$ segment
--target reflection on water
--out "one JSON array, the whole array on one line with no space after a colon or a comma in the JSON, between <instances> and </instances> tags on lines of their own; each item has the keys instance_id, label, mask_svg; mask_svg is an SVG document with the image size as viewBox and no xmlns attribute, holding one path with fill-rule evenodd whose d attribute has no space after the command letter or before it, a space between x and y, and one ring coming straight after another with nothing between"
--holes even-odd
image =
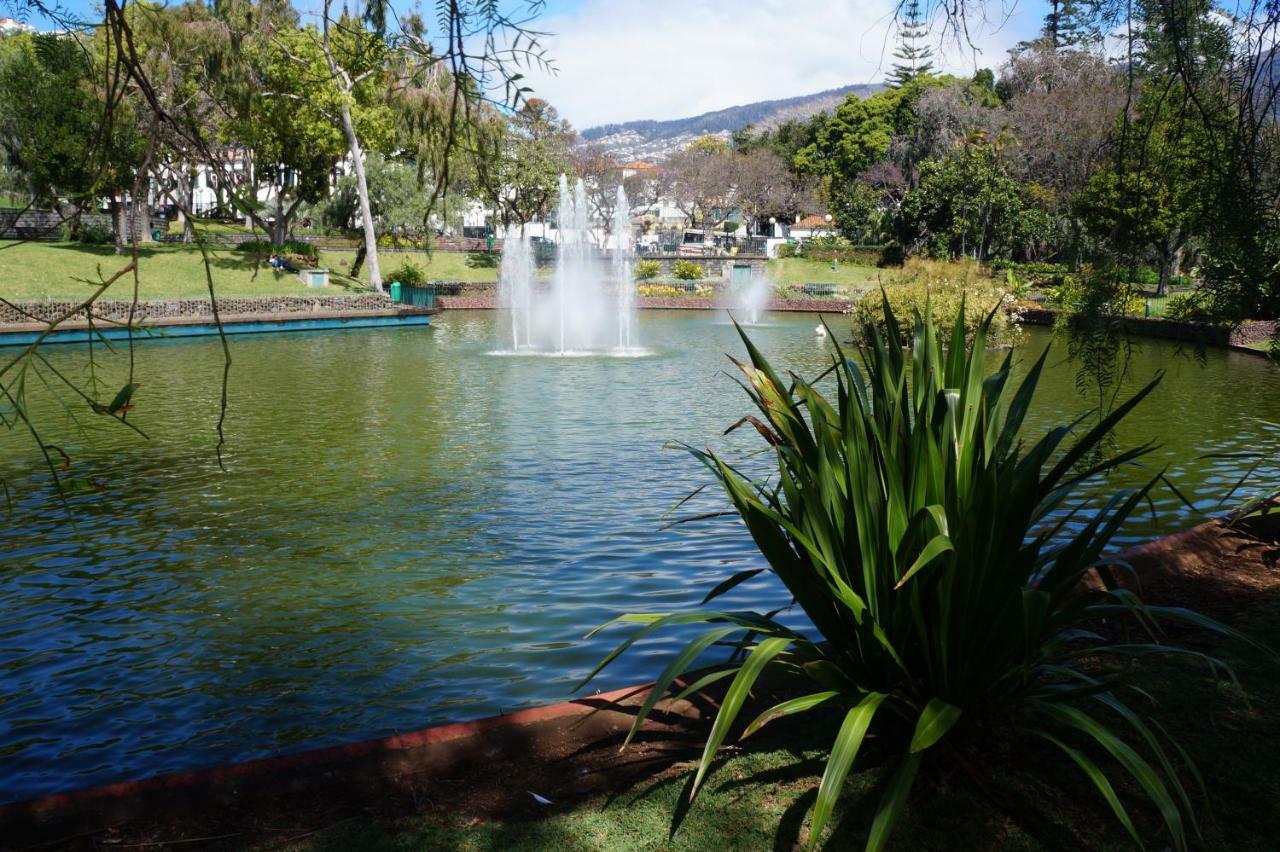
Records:
<instances>
[{"instance_id":1,"label":"reflection on water","mask_svg":"<svg viewBox=\"0 0 1280 852\"><path fill-rule=\"evenodd\" d=\"M357 739L561 699L617 636L580 637L619 611L694 606L717 581L759 559L742 527L728 517L662 531L661 514L707 476L690 457L662 446L673 439L737 450L754 447L747 434L720 435L749 405L724 368L741 347L733 328L712 312L644 313L639 334L652 355L638 359L494 357L493 314L460 312L439 316L433 329L274 336L235 340L224 474L212 454L222 358L216 342L152 343L137 349L140 391L134 416L151 442L99 423L81 436L48 407L55 439L103 490L71 499L75 524L69 524L28 442L0 434L0 470L16 494L0 545L0 800ZM1251 461L1226 458L1194 461L1204 453L1251 450L1270 435L1251 417L1280 421L1278 378L1260 358L1213 352L1204 366L1163 344L1146 343L1132 372L1136 383L1163 366L1169 378L1120 435L1122 445L1156 437L1178 483L1200 511L1211 511ZM814 335L815 316L773 316L750 333L780 364L811 373L825 365L829 345ZM1059 364L1046 375L1033 429L1082 409L1071 366ZM651 678L680 635L669 633L617 662L600 689ZM1124 533L1129 543L1199 520L1170 494L1160 493L1157 519L1140 518ZM773 580L762 574L733 592L736 606L772 608L780 596ZM53 356L60 367L81 370L83 356L64 349ZM1023 357L1037 354L1048 338L1033 334ZM720 506L709 489L692 510Z\"/></svg>"}]
</instances>

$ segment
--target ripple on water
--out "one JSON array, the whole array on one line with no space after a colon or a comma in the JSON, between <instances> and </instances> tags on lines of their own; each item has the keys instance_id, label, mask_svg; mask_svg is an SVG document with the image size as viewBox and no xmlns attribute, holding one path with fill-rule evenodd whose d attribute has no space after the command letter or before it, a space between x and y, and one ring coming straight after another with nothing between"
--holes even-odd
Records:
<instances>
[{"instance_id":1,"label":"ripple on water","mask_svg":"<svg viewBox=\"0 0 1280 852\"><path fill-rule=\"evenodd\" d=\"M583 635L623 610L691 608L722 578L761 561L739 521L725 517L663 530L663 513L707 477L695 459L663 446L672 440L742 452L751 436L721 434L749 405L724 368L742 344L720 314L644 312L638 329L646 357L497 357L492 314L459 312L438 316L432 329L275 336L235 340L223 473L213 453L221 361L217 342L158 343L136 350L141 387L133 417L153 438L146 444L117 429L54 436L96 488L70 497L71 525L34 453L11 432L0 436L0 471L16 495L0 551L0 800L347 741L564 698L623 632L610 629L584 642ZM1245 356L1212 352L1203 367L1162 344L1144 344L1133 373L1135 383L1164 366L1170 377L1119 436L1125 445L1155 437L1165 444L1152 463L1166 464L1197 510L1212 511L1252 461L1226 457L1276 437L1251 416L1280 422L1280 395L1269 367ZM797 371L817 371L830 351L814 337L815 317L779 315L748 331L764 350ZM591 687L608 688L651 678L693 627L643 642ZM1069 366L1046 373L1033 429L1083 409ZM1125 544L1188 525L1198 518L1170 492L1154 495L1157 519L1137 518L1120 536ZM764 573L734 590L734 606L772 608L786 598L776 579ZM681 509L696 515L723 507L710 488ZM50 357L74 367L81 355L64 348ZM1274 481L1280 471L1270 462L1257 473Z\"/></svg>"}]
</instances>

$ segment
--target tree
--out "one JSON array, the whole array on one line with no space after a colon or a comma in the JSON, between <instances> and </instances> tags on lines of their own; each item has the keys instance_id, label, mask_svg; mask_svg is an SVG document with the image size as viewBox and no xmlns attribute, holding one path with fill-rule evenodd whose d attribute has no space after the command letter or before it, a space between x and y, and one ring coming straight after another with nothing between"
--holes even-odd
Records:
<instances>
[{"instance_id":1,"label":"tree","mask_svg":"<svg viewBox=\"0 0 1280 852\"><path fill-rule=\"evenodd\" d=\"M894 88L900 88L918 77L932 74L934 69L931 59L933 52L928 43L928 27L921 10L919 0L908 0L904 9L904 16L899 28L899 45L893 55L902 61L894 64L887 78L889 85Z\"/></svg>"},{"instance_id":2,"label":"tree","mask_svg":"<svg viewBox=\"0 0 1280 852\"><path fill-rule=\"evenodd\" d=\"M808 210L818 207L816 181L808 176L795 174L781 155L768 148L757 148L747 153L735 153L732 157L730 179L734 188L734 203L742 213L752 233L761 220L770 216L788 220Z\"/></svg>"},{"instance_id":3,"label":"tree","mask_svg":"<svg viewBox=\"0 0 1280 852\"><path fill-rule=\"evenodd\" d=\"M34 199L54 207L64 197L82 209L94 207L100 198L107 197L113 221L117 251L122 251L130 231L131 220L125 201L146 158L146 145L137 124L134 108L117 85L108 95L117 99L109 121L104 106L109 96L98 88L95 65L99 60L91 42L71 36L20 33L0 40L0 141L9 165L24 176Z\"/></svg>"},{"instance_id":4,"label":"tree","mask_svg":"<svg viewBox=\"0 0 1280 852\"><path fill-rule=\"evenodd\" d=\"M572 148L577 136L570 124L561 118L553 105L539 98L531 98L510 118L494 117L481 141L483 151L480 155L489 165L480 172L484 195L498 210L504 227L546 219L557 196L560 174L574 174Z\"/></svg>"},{"instance_id":5,"label":"tree","mask_svg":"<svg viewBox=\"0 0 1280 852\"><path fill-rule=\"evenodd\" d=\"M919 185L906 194L897 217L897 232L904 247L922 249L935 256L953 257L970 256L980 260L1017 254L1034 257L1036 247L1050 230L1049 216L1029 203L1022 186L1002 170L999 158L991 145L979 142L964 147L957 155L922 164Z\"/></svg>"},{"instance_id":6,"label":"tree","mask_svg":"<svg viewBox=\"0 0 1280 852\"><path fill-rule=\"evenodd\" d=\"M691 226L700 226L708 230L714 229L732 213L733 195L733 155L725 141L717 136L704 135L666 159L662 165L663 191L687 218Z\"/></svg>"},{"instance_id":7,"label":"tree","mask_svg":"<svg viewBox=\"0 0 1280 852\"><path fill-rule=\"evenodd\" d=\"M369 208L377 235L418 235L422 233L430 206L430 197L419 184L415 168L412 164L387 158L377 153L370 153L365 160L366 186ZM324 207L323 215L326 224L342 229L353 229L364 215L355 175L346 175L340 179Z\"/></svg>"},{"instance_id":8,"label":"tree","mask_svg":"<svg viewBox=\"0 0 1280 852\"><path fill-rule=\"evenodd\" d=\"M346 141L349 161L353 170L364 238L365 262L368 266L370 286L377 291L383 291L377 247L377 235L365 167L365 152L354 114L354 103L361 100L368 110L371 103L376 104L376 97L368 93L379 81L378 77L384 70L387 57L387 46L383 39L386 9L384 3L376 1L367 6L364 18L360 19L347 14L345 5L341 18L337 20L331 17L332 0L324 0L321 49L333 83L338 92L337 107ZM366 125L372 116L365 115Z\"/></svg>"}]
</instances>

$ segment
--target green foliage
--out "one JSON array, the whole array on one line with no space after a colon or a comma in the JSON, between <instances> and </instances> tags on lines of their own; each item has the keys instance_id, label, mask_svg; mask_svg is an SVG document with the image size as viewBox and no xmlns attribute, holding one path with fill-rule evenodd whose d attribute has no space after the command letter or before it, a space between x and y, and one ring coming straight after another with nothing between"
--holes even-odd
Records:
<instances>
[{"instance_id":1,"label":"green foliage","mask_svg":"<svg viewBox=\"0 0 1280 852\"><path fill-rule=\"evenodd\" d=\"M87 245L108 245L113 243L114 239L112 232L104 225L96 222L92 222L77 229L75 236L78 242Z\"/></svg>"},{"instance_id":2,"label":"green foliage","mask_svg":"<svg viewBox=\"0 0 1280 852\"><path fill-rule=\"evenodd\" d=\"M386 280L412 286L420 286L426 282L426 272L419 266L407 260L402 265L385 276Z\"/></svg>"},{"instance_id":3,"label":"green foliage","mask_svg":"<svg viewBox=\"0 0 1280 852\"><path fill-rule=\"evenodd\" d=\"M1052 226L1049 215L1024 200L1023 185L1005 173L992 145L974 144L965 146L956 156L926 162L921 167L919 185L907 194L898 213L897 232L904 245L917 248L934 257L954 257L971 256L980 259L1003 257L1036 245L1050 233Z\"/></svg>"},{"instance_id":4,"label":"green foliage","mask_svg":"<svg viewBox=\"0 0 1280 852\"><path fill-rule=\"evenodd\" d=\"M110 123L105 122L105 110L94 87L98 59L91 44L63 35L21 33L0 39L0 140L9 164L25 177L31 192L39 201L50 205L60 197L70 197L88 208L100 196L113 195L131 186L146 149L129 101L120 101Z\"/></svg>"},{"instance_id":5,"label":"green foliage","mask_svg":"<svg viewBox=\"0 0 1280 852\"><path fill-rule=\"evenodd\" d=\"M279 253L304 258L313 263L318 261L318 248L312 243L300 240L288 240L278 246L269 241L259 239L238 243L234 249L239 252L256 254L264 257L273 253Z\"/></svg>"},{"instance_id":6,"label":"green foliage","mask_svg":"<svg viewBox=\"0 0 1280 852\"><path fill-rule=\"evenodd\" d=\"M886 303L898 325L907 326L916 314L929 309L935 321L948 328L963 320L967 340L972 342L988 314L986 340L990 346L1004 346L1016 343L1021 339L1020 327L1004 308L1013 307L1013 293L985 275L974 261L950 263L912 259L905 264L901 274L881 292L867 293L853 307L856 330L878 325L883 335L889 331L883 320Z\"/></svg>"},{"instance_id":7,"label":"green foliage","mask_svg":"<svg viewBox=\"0 0 1280 852\"><path fill-rule=\"evenodd\" d=\"M673 270L674 277L680 280L691 281L701 280L704 276L704 272L703 268L700 264L686 260L678 260L674 263Z\"/></svg>"},{"instance_id":8,"label":"green foliage","mask_svg":"<svg viewBox=\"0 0 1280 852\"><path fill-rule=\"evenodd\" d=\"M837 261L861 266L876 266L880 264L885 246L877 245L864 245L854 244L840 236L822 236L809 239L798 245L798 256L811 260L827 262Z\"/></svg>"},{"instance_id":9,"label":"green foliage","mask_svg":"<svg viewBox=\"0 0 1280 852\"><path fill-rule=\"evenodd\" d=\"M780 259L802 257L803 244L792 242L782 244L779 244L776 249L776 256Z\"/></svg>"},{"instance_id":10,"label":"green foliage","mask_svg":"<svg viewBox=\"0 0 1280 852\"><path fill-rule=\"evenodd\" d=\"M903 17L899 25L899 45L892 55L900 61L893 64L887 79L891 87L900 88L921 76L932 74L934 69L931 60L933 52L929 44L928 26L918 0L907 0L903 10Z\"/></svg>"},{"instance_id":11,"label":"green foliage","mask_svg":"<svg viewBox=\"0 0 1280 852\"><path fill-rule=\"evenodd\" d=\"M645 281L655 279L661 272L661 263L656 260L638 260L633 267L633 275L636 280Z\"/></svg>"},{"instance_id":12,"label":"green foliage","mask_svg":"<svg viewBox=\"0 0 1280 852\"><path fill-rule=\"evenodd\" d=\"M465 263L468 268L481 269L498 268L499 254L496 252L471 252L467 254Z\"/></svg>"},{"instance_id":13,"label":"green foliage","mask_svg":"<svg viewBox=\"0 0 1280 852\"><path fill-rule=\"evenodd\" d=\"M1193 291L1170 296L1164 305L1163 314L1168 319L1193 322L1215 322L1222 318L1215 312L1213 302L1209 294L1201 291Z\"/></svg>"},{"instance_id":14,"label":"green foliage","mask_svg":"<svg viewBox=\"0 0 1280 852\"><path fill-rule=\"evenodd\" d=\"M425 225L430 206L430 194L419 185L416 169L411 164L389 159L373 152L365 157L366 184L369 192L369 201L378 236L393 235L399 237L422 236L425 231ZM323 207L322 220L326 226L342 230L355 230L360 219L359 204L355 175L344 175Z\"/></svg>"},{"instance_id":15,"label":"green foliage","mask_svg":"<svg viewBox=\"0 0 1280 852\"><path fill-rule=\"evenodd\" d=\"M1098 460L1097 450L1114 427L1155 388L1159 377L1069 444L1072 426L1055 427L1034 442L1024 437L1024 425L1048 352L1040 355L1018 387L1011 384L1012 352L987 374L987 322L980 323L970 349L961 320L947 336L926 309L906 339L887 305L881 322L866 324L862 366L837 349L822 384L778 373L740 329L750 360L739 366L758 415L742 419L763 437L776 463L776 477L741 470L714 452L686 447L717 479L774 572L820 636L813 640L765 614L721 609L622 615L614 621L639 627L586 678L584 684L635 642L666 627L702 623L711 627L672 659L637 715L628 741L679 677L685 694L717 680L728 684L688 790L696 796L751 689L766 670L812 682L811 691L767 710L745 728L744 738L772 720L820 707L843 713L814 805L808 845L815 846L869 730L900 752L869 830L868 849L885 848L924 760L967 767L1005 740L1031 738L1061 751L1085 774L1135 844L1143 841L1125 800L1130 789L1154 806L1173 849L1184 850L1199 831L1183 779L1186 754L1128 704L1149 697L1134 687L1134 657L1175 653L1219 668L1223 664L1198 651L1152 642L1144 632L1165 621L1233 632L1189 610L1148 605L1116 582L1115 564L1103 555L1115 531L1144 500L1158 478L1108 500L1090 516L1064 510L1083 501L1093 482L1151 452L1150 444ZM686 676L705 651L718 644L738 649L729 662L698 677ZM726 579L707 596L707 603L765 569L753 568ZM1128 622L1137 634L1116 630Z\"/></svg>"}]
</instances>

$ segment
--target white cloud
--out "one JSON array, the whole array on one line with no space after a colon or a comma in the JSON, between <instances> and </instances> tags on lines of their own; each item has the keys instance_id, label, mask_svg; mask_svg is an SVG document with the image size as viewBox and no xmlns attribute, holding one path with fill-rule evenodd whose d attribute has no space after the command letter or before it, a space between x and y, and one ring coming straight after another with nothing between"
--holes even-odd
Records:
<instances>
[{"instance_id":1,"label":"white cloud","mask_svg":"<svg viewBox=\"0 0 1280 852\"><path fill-rule=\"evenodd\" d=\"M578 128L619 121L684 117L748 102L807 94L848 84L880 81L893 62L891 23L894 0L825 3L788 0L742 0L735 4L714 0L646 0L642 3L611 0L585 0L578 8L536 21L536 28L553 33L545 42L559 75L529 74L529 84ZM959 74L1003 63L1006 49L1026 37L1024 21L1032 31L1040 24L1035 12L1024 12L994 32L991 26L975 37L983 53L934 44L941 67Z\"/></svg>"}]
</instances>

